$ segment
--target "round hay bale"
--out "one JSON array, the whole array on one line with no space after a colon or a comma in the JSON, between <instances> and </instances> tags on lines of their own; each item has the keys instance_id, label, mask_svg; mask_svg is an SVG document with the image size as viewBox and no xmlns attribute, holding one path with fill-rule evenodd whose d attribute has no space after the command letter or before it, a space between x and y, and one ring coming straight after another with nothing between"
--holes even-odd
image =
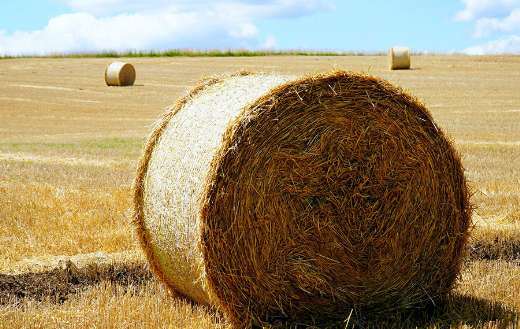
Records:
<instances>
[{"instance_id":1,"label":"round hay bale","mask_svg":"<svg viewBox=\"0 0 520 329\"><path fill-rule=\"evenodd\" d=\"M378 78L346 72L334 72L298 79L289 76L244 74L207 81L178 102L164 117L150 136L134 182L135 221L141 242L153 269L172 291L197 302L217 306L236 327L280 319L298 320L347 316L352 308L380 311L401 309L444 297L450 290L458 274L470 223L468 192L459 156L422 104L401 90Z\"/></svg>"},{"instance_id":2,"label":"round hay bale","mask_svg":"<svg viewBox=\"0 0 520 329\"><path fill-rule=\"evenodd\" d=\"M409 48L401 47L394 47L389 49L388 55L389 61L389 65L391 70L410 69L411 63L410 56L410 52Z\"/></svg>"},{"instance_id":3,"label":"round hay bale","mask_svg":"<svg viewBox=\"0 0 520 329\"><path fill-rule=\"evenodd\" d=\"M131 86L134 84L136 77L136 73L134 68L132 64L121 62L113 62L106 67L105 74L105 81L108 86Z\"/></svg>"}]
</instances>

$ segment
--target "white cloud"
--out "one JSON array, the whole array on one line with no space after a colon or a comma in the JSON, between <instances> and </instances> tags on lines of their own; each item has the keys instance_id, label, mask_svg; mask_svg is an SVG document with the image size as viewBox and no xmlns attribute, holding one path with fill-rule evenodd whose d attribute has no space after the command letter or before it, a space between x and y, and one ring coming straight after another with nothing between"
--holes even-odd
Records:
<instances>
[{"instance_id":1,"label":"white cloud","mask_svg":"<svg viewBox=\"0 0 520 329\"><path fill-rule=\"evenodd\" d=\"M317 11L331 9L330 1L321 0L272 0L268 1L252 0L179 0L175 1L157 0L56 0L64 3L72 9L73 13L53 17L43 29L31 31L18 31L11 33L0 31L0 55L20 55L29 54L42 55L52 53L141 50L161 50L179 48L207 49L220 48L273 48L276 43L275 38L264 40L256 24L260 19L278 17L295 17L312 14Z\"/></svg>"},{"instance_id":2,"label":"white cloud","mask_svg":"<svg viewBox=\"0 0 520 329\"><path fill-rule=\"evenodd\" d=\"M112 15L133 12L141 12L150 10L151 11L168 7L171 2L175 3L178 5L188 1L180 1L152 0L148 1L132 0L58 0L76 11L88 13L95 15Z\"/></svg>"},{"instance_id":3,"label":"white cloud","mask_svg":"<svg viewBox=\"0 0 520 329\"><path fill-rule=\"evenodd\" d=\"M260 48L265 49L272 49L276 47L277 43L277 41L275 37L273 36L268 36L262 44Z\"/></svg>"},{"instance_id":4,"label":"white cloud","mask_svg":"<svg viewBox=\"0 0 520 329\"><path fill-rule=\"evenodd\" d=\"M109 15L132 12L155 12L174 7L181 11L199 11L208 8L212 8L224 10L231 10L235 12L241 12L244 14L250 14L270 16L298 16L312 13L317 10L328 9L333 7L331 1L327 0L176 0L174 1L168 0L63 0L57 0L78 11L87 12L96 15Z\"/></svg>"},{"instance_id":5,"label":"white cloud","mask_svg":"<svg viewBox=\"0 0 520 329\"><path fill-rule=\"evenodd\" d=\"M482 17L499 17L507 15L511 10L520 6L520 0L462 0L465 6L466 7L455 16L457 20L465 21L469 21L478 19Z\"/></svg>"},{"instance_id":6,"label":"white cloud","mask_svg":"<svg viewBox=\"0 0 520 329\"><path fill-rule=\"evenodd\" d=\"M242 23L244 24L239 24L236 29L230 31L230 35L233 37L238 38L244 38L242 39L252 38L256 37L258 34L258 30L256 26L250 23Z\"/></svg>"},{"instance_id":7,"label":"white cloud","mask_svg":"<svg viewBox=\"0 0 520 329\"><path fill-rule=\"evenodd\" d=\"M520 31L520 8L513 10L508 16L501 19L499 18L482 18L476 21L475 28L475 37L485 37L493 33L500 32L505 32L509 33L513 32Z\"/></svg>"},{"instance_id":8,"label":"white cloud","mask_svg":"<svg viewBox=\"0 0 520 329\"><path fill-rule=\"evenodd\" d=\"M492 37L492 40L485 41L481 41L481 44L465 49L464 52L471 54L488 54L511 53L520 53L519 41L520 36L515 33L520 32L520 0L462 0L465 6L463 10L456 14L456 19L460 21L465 21L474 24L474 37L480 39Z\"/></svg>"},{"instance_id":9,"label":"white cloud","mask_svg":"<svg viewBox=\"0 0 520 329\"><path fill-rule=\"evenodd\" d=\"M509 54L520 53L520 36L512 35L501 39L495 40L479 45L468 48L464 50L465 53L473 55L498 54L511 53Z\"/></svg>"}]
</instances>

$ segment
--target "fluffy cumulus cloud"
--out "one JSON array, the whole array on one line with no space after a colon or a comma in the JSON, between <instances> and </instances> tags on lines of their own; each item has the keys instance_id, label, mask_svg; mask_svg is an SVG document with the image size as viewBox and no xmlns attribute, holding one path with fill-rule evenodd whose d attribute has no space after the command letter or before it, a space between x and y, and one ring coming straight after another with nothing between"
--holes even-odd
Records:
<instances>
[{"instance_id":1,"label":"fluffy cumulus cloud","mask_svg":"<svg viewBox=\"0 0 520 329\"><path fill-rule=\"evenodd\" d=\"M496 54L509 53L520 53L520 36L512 35L507 37L491 41L465 49L466 53L474 55Z\"/></svg>"},{"instance_id":2,"label":"fluffy cumulus cloud","mask_svg":"<svg viewBox=\"0 0 520 329\"><path fill-rule=\"evenodd\" d=\"M43 29L31 31L17 31L10 34L0 30L0 55L42 54L81 52L143 50L162 50L178 48L207 49L246 48L272 48L276 46L275 36L263 36L257 25L258 21L266 18L299 17L332 8L328 0L180 0L175 1L157 0L59 0L72 9L70 13L52 17Z\"/></svg>"},{"instance_id":3,"label":"fluffy cumulus cloud","mask_svg":"<svg viewBox=\"0 0 520 329\"><path fill-rule=\"evenodd\" d=\"M507 33L511 33L520 32L520 5L519 8L512 10L510 14L503 18L487 18L487 17L477 20L475 30L475 36L480 37L486 37L493 34L498 32Z\"/></svg>"},{"instance_id":4,"label":"fluffy cumulus cloud","mask_svg":"<svg viewBox=\"0 0 520 329\"><path fill-rule=\"evenodd\" d=\"M520 6L520 0L462 0L465 6L463 10L457 13L456 17L458 20L465 21L475 20L484 17L505 16L512 10Z\"/></svg>"},{"instance_id":5,"label":"fluffy cumulus cloud","mask_svg":"<svg viewBox=\"0 0 520 329\"><path fill-rule=\"evenodd\" d=\"M489 54L512 53L520 53L520 0L462 0L465 8L456 15L456 19L460 21L471 22L474 26L474 36L478 44L464 50L470 54Z\"/></svg>"},{"instance_id":6,"label":"fluffy cumulus cloud","mask_svg":"<svg viewBox=\"0 0 520 329\"><path fill-rule=\"evenodd\" d=\"M310 14L316 11L332 7L332 2L325 0L175 0L173 1L165 0L61 0L61 2L78 11L87 12L97 15L107 15L132 12L156 12L174 8L180 11L203 11L209 9L226 10L226 13L243 14L258 16L298 16Z\"/></svg>"}]
</instances>

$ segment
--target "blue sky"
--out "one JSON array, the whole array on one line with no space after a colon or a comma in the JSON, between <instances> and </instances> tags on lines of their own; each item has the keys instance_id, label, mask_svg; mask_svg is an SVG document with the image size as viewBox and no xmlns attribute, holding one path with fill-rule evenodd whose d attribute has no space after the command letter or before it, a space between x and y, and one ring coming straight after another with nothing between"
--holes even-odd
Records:
<instances>
[{"instance_id":1,"label":"blue sky","mask_svg":"<svg viewBox=\"0 0 520 329\"><path fill-rule=\"evenodd\" d=\"M406 45L417 51L436 52L464 52L474 54L497 53L520 53L520 0L401 0L341 1L335 0L82 0L19 0L0 3L0 55L43 54L59 53L140 50L162 50L176 48L208 49L221 48L334 50L377 52L395 45Z\"/></svg>"}]
</instances>

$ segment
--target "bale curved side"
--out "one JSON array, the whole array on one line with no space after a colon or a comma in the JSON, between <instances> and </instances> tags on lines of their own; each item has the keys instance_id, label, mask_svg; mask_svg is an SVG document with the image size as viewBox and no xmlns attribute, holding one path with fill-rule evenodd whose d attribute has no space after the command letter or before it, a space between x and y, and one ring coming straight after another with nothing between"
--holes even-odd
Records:
<instances>
[{"instance_id":1,"label":"bale curved side","mask_svg":"<svg viewBox=\"0 0 520 329\"><path fill-rule=\"evenodd\" d=\"M135 180L134 181L134 222L142 249L143 249L153 271L159 278L169 288L170 292L180 297L193 300L205 304L209 304L209 299L207 295L199 293L195 295L187 293L187 291L178 285L172 278L165 274L164 267L159 264L160 257L152 246L152 239L145 225L145 217L144 200L145 186L151 158L158 142L172 119L181 110L192 100L205 90L222 82L227 78L253 75L253 72L243 70L228 77L212 77L203 80L184 97L180 98L172 107L168 109L163 116L157 123L146 143L143 155L139 163Z\"/></svg>"},{"instance_id":2,"label":"bale curved side","mask_svg":"<svg viewBox=\"0 0 520 329\"><path fill-rule=\"evenodd\" d=\"M219 78L211 78L202 81L185 96L179 99L171 108L167 109L162 118L157 122L155 127L147 140L142 157L139 162L135 179L133 185L134 195L133 199L134 213L134 223L139 240L152 270L157 276L168 288L171 293L183 298L190 299L177 288L170 278L166 277L158 263L150 244L150 237L145 227L144 220L144 211L143 207L144 197L144 182L146 177L151 156L158 141L171 119L191 99L207 87L218 83L223 80Z\"/></svg>"},{"instance_id":3,"label":"bale curved side","mask_svg":"<svg viewBox=\"0 0 520 329\"><path fill-rule=\"evenodd\" d=\"M410 48L400 47L394 47L389 49L388 57L389 63L389 68L392 70L401 70L401 69L405 70L410 69L411 65L410 52Z\"/></svg>"}]
</instances>

